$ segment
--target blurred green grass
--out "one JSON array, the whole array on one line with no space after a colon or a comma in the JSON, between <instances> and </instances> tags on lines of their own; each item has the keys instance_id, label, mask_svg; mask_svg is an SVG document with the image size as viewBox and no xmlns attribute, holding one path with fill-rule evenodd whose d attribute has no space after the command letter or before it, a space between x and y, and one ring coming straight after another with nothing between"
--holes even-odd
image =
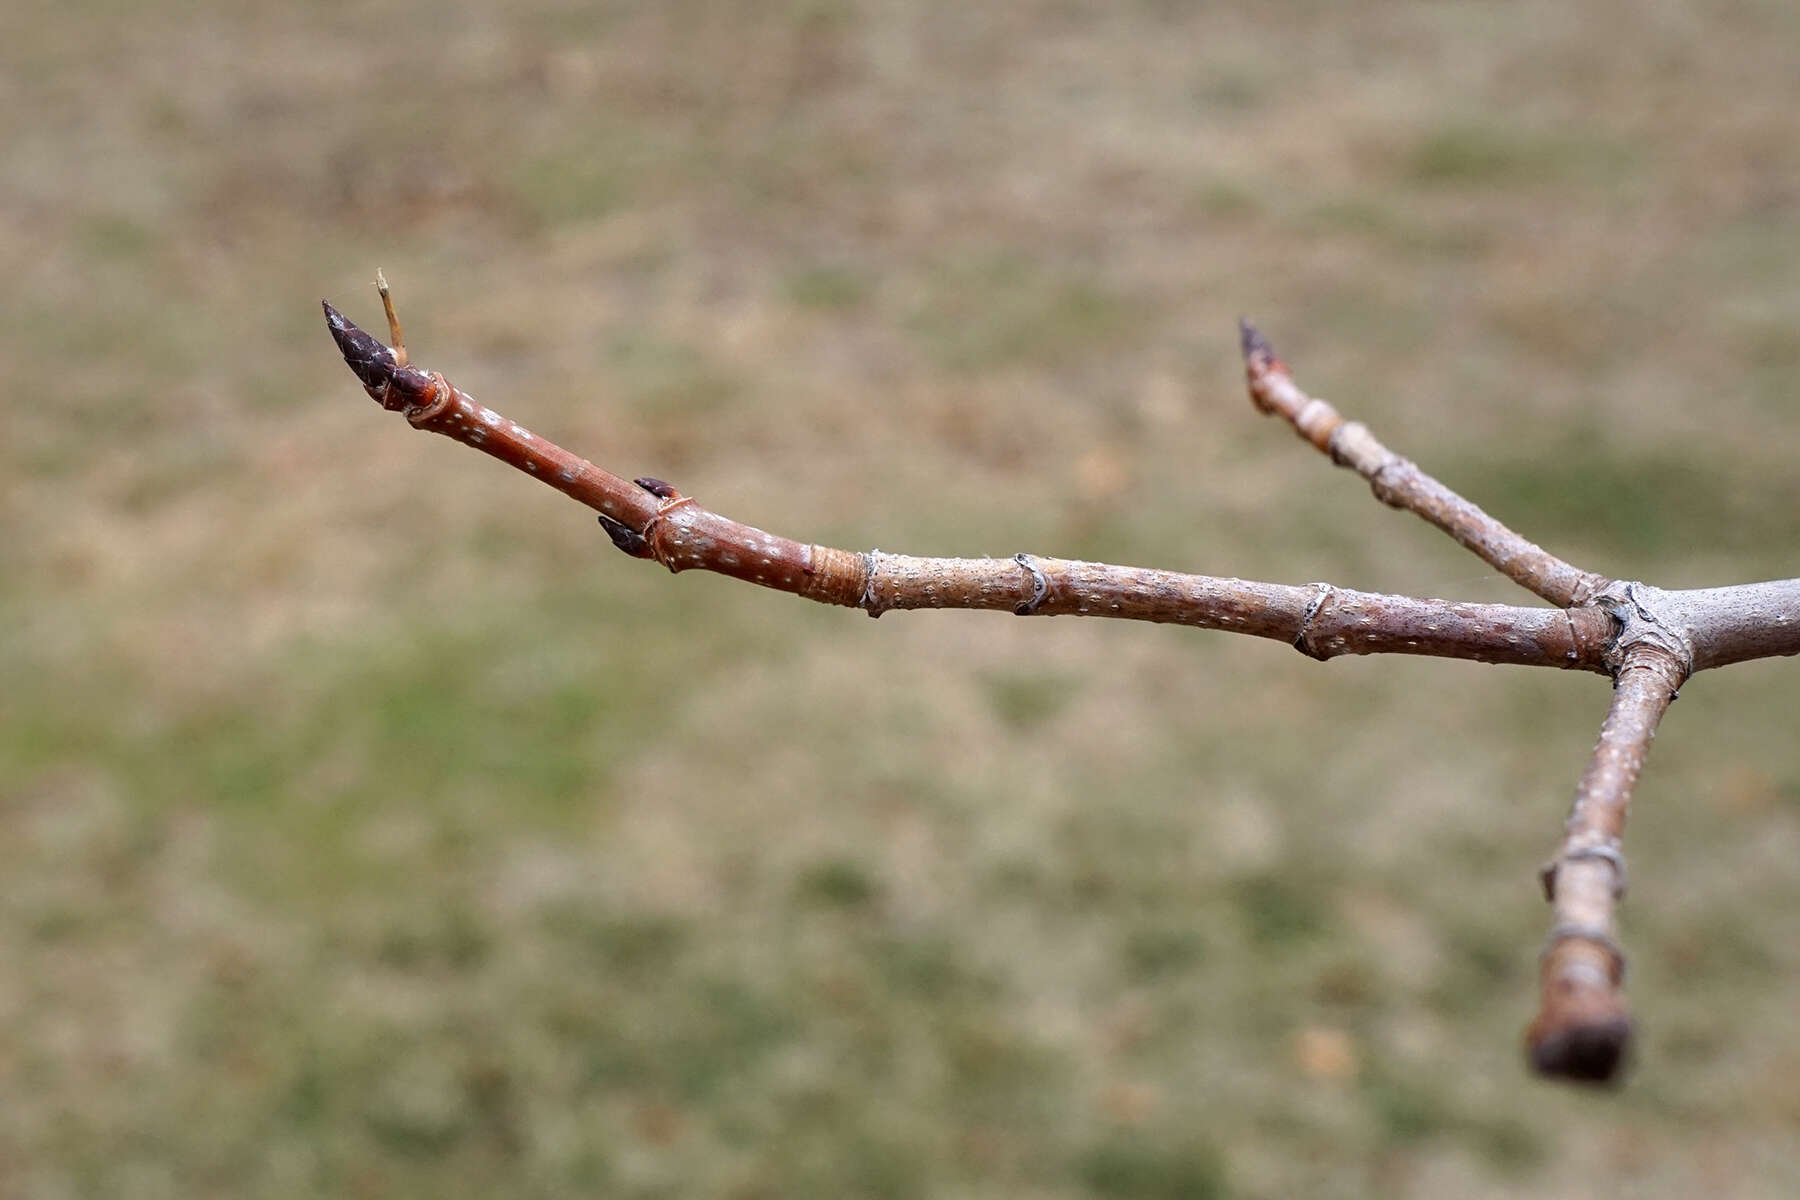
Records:
<instances>
[{"instance_id":1,"label":"blurred green grass","mask_svg":"<svg viewBox=\"0 0 1800 1200\"><path fill-rule=\"evenodd\" d=\"M332 356L317 297L378 328L374 268L393 279L415 355L516 419L625 474L660 474L728 514L807 539L926 553L1050 553L1478 600L1512 590L1253 413L1241 395L1232 320L1251 313L1310 386L1527 534L1593 568L1683 586L1792 574L1800 378L1800 155L1791 138L1800 20L1784 5L1007 6L677 3L570 7L10 6L1 18L0 379L14 403L0 455L0 865L2 1193L25 1195L1208 1196L1589 1194L1588 1177L1640 1195L1782 1195L1800 1185L1800 1023L1793 1018L1800 784L1792 663L1755 664L1691 682L1661 735L1634 814L1627 924L1643 1061L1625 1091L1593 1097L1531 1082L1518 1052L1545 915L1533 883L1606 702L1594 679L1394 660L1331 663L1186 631L945 614L854 615L625 561L567 501L375 410Z\"/></svg>"}]
</instances>

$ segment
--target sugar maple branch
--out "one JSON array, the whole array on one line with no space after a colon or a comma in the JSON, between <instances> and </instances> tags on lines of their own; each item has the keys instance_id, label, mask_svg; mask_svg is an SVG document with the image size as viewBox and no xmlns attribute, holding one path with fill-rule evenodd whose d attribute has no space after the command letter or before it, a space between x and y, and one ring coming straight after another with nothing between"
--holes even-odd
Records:
<instances>
[{"instance_id":1,"label":"sugar maple branch","mask_svg":"<svg viewBox=\"0 0 1800 1200\"><path fill-rule=\"evenodd\" d=\"M1346 420L1330 403L1302 392L1267 340L1247 321L1240 321L1242 349L1251 399L1261 412L1283 416L1300 436L1331 457L1333 463L1357 471L1384 503L1413 513L1435 525L1513 581L1561 608L1584 604L1611 583L1606 577L1580 570L1529 541L1383 445L1361 422Z\"/></svg>"},{"instance_id":2,"label":"sugar maple branch","mask_svg":"<svg viewBox=\"0 0 1800 1200\"><path fill-rule=\"evenodd\" d=\"M702 507L659 479L624 480L526 430L473 400L439 375L399 363L388 348L325 304L326 320L348 364L372 397L416 426L461 441L537 478L597 511L616 545L634 556L657 560L673 571L704 569L829 604L861 608L875 616L890 609L953 608L1001 610L1021 615L1086 615L1189 625L1282 640L1321 660L1346 654L1401 653L1604 672L1612 622L1604 613L1459 603L1360 592L1321 584L1294 586L1024 555L1006 559L931 558L808 545L743 524Z\"/></svg>"},{"instance_id":3,"label":"sugar maple branch","mask_svg":"<svg viewBox=\"0 0 1800 1200\"><path fill-rule=\"evenodd\" d=\"M1547 1075L1594 1082L1613 1079L1627 1054L1632 1026L1622 992L1625 958L1618 941L1614 909L1625 888L1625 867L1621 844L1630 797L1655 730L1685 676L1684 666L1662 648L1642 643L1629 652L1619 672L1612 702L1593 754L1579 784L1560 851L1541 875L1554 923L1540 965L1540 1010L1526 1037L1535 1069Z\"/></svg>"}]
</instances>

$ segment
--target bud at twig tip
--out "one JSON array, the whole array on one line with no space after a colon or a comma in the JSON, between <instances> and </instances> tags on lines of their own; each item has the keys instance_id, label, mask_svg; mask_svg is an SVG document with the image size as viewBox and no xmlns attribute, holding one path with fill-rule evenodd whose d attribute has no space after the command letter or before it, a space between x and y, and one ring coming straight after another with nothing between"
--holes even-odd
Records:
<instances>
[{"instance_id":1,"label":"bud at twig tip","mask_svg":"<svg viewBox=\"0 0 1800 1200\"><path fill-rule=\"evenodd\" d=\"M1271 362L1275 361L1275 355L1271 345L1266 339L1247 318L1240 316L1239 321L1241 352L1247 364L1258 358Z\"/></svg>"},{"instance_id":2,"label":"bud at twig tip","mask_svg":"<svg viewBox=\"0 0 1800 1200\"><path fill-rule=\"evenodd\" d=\"M330 331L346 363L367 389L379 389L391 382L397 365L390 351L377 340L347 319L327 301L321 301Z\"/></svg>"},{"instance_id":3,"label":"bud at twig tip","mask_svg":"<svg viewBox=\"0 0 1800 1200\"><path fill-rule=\"evenodd\" d=\"M637 486L662 499L680 499L680 493L671 485L659 479L647 476L637 478L633 481Z\"/></svg>"}]
</instances>

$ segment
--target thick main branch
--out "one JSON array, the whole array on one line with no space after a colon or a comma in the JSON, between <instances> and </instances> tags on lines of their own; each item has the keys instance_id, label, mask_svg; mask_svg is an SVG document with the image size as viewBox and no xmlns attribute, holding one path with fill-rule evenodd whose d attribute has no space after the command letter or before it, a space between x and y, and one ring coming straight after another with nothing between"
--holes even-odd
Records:
<instances>
[{"instance_id":1,"label":"thick main branch","mask_svg":"<svg viewBox=\"0 0 1800 1200\"><path fill-rule=\"evenodd\" d=\"M1800 579L1786 579L1716 588L1666 591L1637 584L1639 594L1647 597L1666 623L1677 628L1692 651L1694 671L1762 658L1800 655Z\"/></svg>"}]
</instances>

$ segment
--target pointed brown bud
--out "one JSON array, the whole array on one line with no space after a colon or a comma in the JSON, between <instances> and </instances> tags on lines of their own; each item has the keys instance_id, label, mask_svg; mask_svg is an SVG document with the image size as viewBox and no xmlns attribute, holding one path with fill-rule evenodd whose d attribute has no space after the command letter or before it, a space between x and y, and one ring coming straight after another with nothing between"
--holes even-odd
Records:
<instances>
[{"instance_id":1,"label":"pointed brown bud","mask_svg":"<svg viewBox=\"0 0 1800 1200\"><path fill-rule=\"evenodd\" d=\"M328 302L322 301L329 329L346 363L364 386L372 392L381 389L392 381L397 366L392 351L346 318Z\"/></svg>"}]
</instances>

